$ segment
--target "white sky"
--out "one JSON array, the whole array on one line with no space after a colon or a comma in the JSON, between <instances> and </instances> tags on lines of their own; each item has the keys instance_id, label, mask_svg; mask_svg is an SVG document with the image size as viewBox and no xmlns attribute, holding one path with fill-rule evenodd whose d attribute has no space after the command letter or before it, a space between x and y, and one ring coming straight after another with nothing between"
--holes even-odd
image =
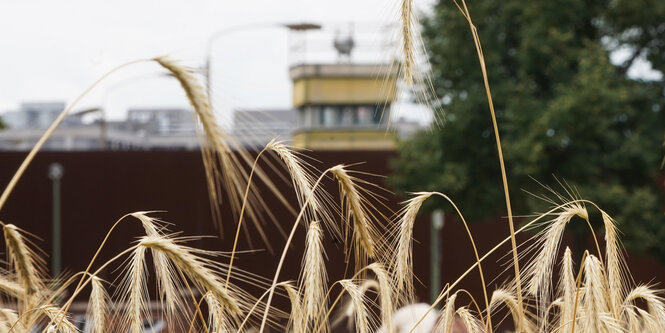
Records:
<instances>
[{"instance_id":1,"label":"white sky","mask_svg":"<svg viewBox=\"0 0 665 333\"><path fill-rule=\"evenodd\" d=\"M183 1L129 0L102 1L92 0L23 0L0 2L0 112L15 110L22 101L71 101L93 81L114 66L130 60L168 54L189 66L198 67L203 66L206 40L215 32L232 27L252 23L321 22L329 35L339 28L346 29L348 22L354 21L354 32L358 39L366 27L377 27L397 21L398 0L252 0L230 1L196 0ZM213 95L217 109L221 111L237 108L285 108L291 106L291 84L288 77L289 35L285 30L276 28L238 31L220 38L214 43L213 62ZM187 102L176 81L159 75L161 69L152 63L132 65L116 73L84 99L78 108L102 106L108 110L110 119L122 118L129 107L187 106ZM419 0L415 4L422 11L427 11L433 0ZM333 42L322 39L316 43L318 50ZM383 39L377 34L373 39L376 45Z\"/></svg>"}]
</instances>

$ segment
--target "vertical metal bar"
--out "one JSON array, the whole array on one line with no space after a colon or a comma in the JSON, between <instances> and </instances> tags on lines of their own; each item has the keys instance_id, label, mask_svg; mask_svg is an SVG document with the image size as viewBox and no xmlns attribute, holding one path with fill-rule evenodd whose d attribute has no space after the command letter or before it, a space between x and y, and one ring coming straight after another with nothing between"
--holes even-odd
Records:
<instances>
[{"instance_id":1,"label":"vertical metal bar","mask_svg":"<svg viewBox=\"0 0 665 333\"><path fill-rule=\"evenodd\" d=\"M434 303L438 296L441 290L441 273L440 269L442 256L441 255L441 237L440 232L443 228L445 222L444 215L442 210L437 210L433 212L430 227L430 287L429 285L430 293L430 303Z\"/></svg>"},{"instance_id":2,"label":"vertical metal bar","mask_svg":"<svg viewBox=\"0 0 665 333\"><path fill-rule=\"evenodd\" d=\"M57 277L61 271L61 177L62 179L64 168L58 163L52 163L49 167L48 175L52 182L52 201L53 205L52 210L52 248L51 255L52 253L51 270L52 276Z\"/></svg>"}]
</instances>

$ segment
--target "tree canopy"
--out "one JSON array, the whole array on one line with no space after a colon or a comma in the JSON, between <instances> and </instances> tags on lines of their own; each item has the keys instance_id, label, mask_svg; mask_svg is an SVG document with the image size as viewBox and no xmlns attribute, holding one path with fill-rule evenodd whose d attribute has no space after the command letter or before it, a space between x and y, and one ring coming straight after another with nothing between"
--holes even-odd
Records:
<instances>
[{"instance_id":1,"label":"tree canopy","mask_svg":"<svg viewBox=\"0 0 665 333\"><path fill-rule=\"evenodd\" d=\"M597 203L620 223L624 243L634 252L652 254L665 262L665 221L661 170L663 135L665 131L665 79L665 2L658 0L615 0L607 2L567 0L502 1L474 0L467 3L481 40L498 120L515 214L529 214L546 208L546 203L525 192L542 193L544 188L535 181L556 185L556 179L563 180L583 197ZM468 219L477 220L506 215L497 154L480 68L468 24L451 0L436 3L433 13L423 20L423 39L428 50L434 87L444 107L444 125L420 133L400 144L400 157L393 162L395 172L389 182L400 192L434 190L451 195ZM583 240L586 225L578 223L569 226ZM654 69L647 75L634 69L649 65Z\"/></svg>"}]
</instances>

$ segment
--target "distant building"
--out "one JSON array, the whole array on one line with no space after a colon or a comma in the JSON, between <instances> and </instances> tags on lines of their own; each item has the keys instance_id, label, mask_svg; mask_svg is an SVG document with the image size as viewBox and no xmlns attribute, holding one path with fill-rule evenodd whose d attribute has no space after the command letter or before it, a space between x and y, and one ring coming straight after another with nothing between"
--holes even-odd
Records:
<instances>
[{"instance_id":1,"label":"distant building","mask_svg":"<svg viewBox=\"0 0 665 333\"><path fill-rule=\"evenodd\" d=\"M296 129L297 113L293 108L286 110L236 110L233 115L233 124L232 133L236 141L240 146L247 147L260 147L264 146L274 138L285 142L290 143L292 133Z\"/></svg>"},{"instance_id":2,"label":"distant building","mask_svg":"<svg viewBox=\"0 0 665 333\"><path fill-rule=\"evenodd\" d=\"M28 103L22 103L18 111L13 111L7 112L2 115L2 120L8 128L18 129L31 128L47 128L57 117L64 109L67 105L63 102L30 102ZM80 119L75 119L71 118L66 120L67 123L72 124L80 123Z\"/></svg>"},{"instance_id":3,"label":"distant building","mask_svg":"<svg viewBox=\"0 0 665 333\"><path fill-rule=\"evenodd\" d=\"M291 67L290 74L293 84L293 102L298 111L298 125L293 137L293 145L297 147L318 150L391 150L395 148L396 135L394 131L388 129L388 121L390 117L390 108L396 97L397 69L385 64L303 64Z\"/></svg>"},{"instance_id":4,"label":"distant building","mask_svg":"<svg viewBox=\"0 0 665 333\"><path fill-rule=\"evenodd\" d=\"M128 131L135 132L140 134L161 135L196 135L196 123L193 113L187 110L179 109L164 109L156 108L152 109L145 108L141 109L129 109L127 119L124 125Z\"/></svg>"},{"instance_id":5,"label":"distant building","mask_svg":"<svg viewBox=\"0 0 665 333\"><path fill-rule=\"evenodd\" d=\"M200 148L196 131L196 124L192 111L180 109L131 109L128 113L128 119L124 121L98 121L91 124L84 124L78 116L70 116L57 128L43 147L44 150L97 150L101 149L116 150L190 150ZM54 103L52 108L32 108L23 106L41 105L45 103L27 103L22 105L21 111L11 114L8 121L9 129L0 130L0 150L29 150L34 146L47 128L64 108L64 102L57 109ZM8 119L4 114L3 120Z\"/></svg>"}]
</instances>

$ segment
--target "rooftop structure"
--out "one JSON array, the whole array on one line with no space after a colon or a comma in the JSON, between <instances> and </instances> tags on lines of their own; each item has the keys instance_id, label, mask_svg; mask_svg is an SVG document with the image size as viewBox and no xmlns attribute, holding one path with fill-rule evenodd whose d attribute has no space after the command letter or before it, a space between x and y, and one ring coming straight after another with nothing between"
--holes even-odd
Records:
<instances>
[{"instance_id":1,"label":"rooftop structure","mask_svg":"<svg viewBox=\"0 0 665 333\"><path fill-rule=\"evenodd\" d=\"M395 133L388 130L387 124L390 117L390 109L392 102L396 100L397 69L387 64L360 64L339 63L335 64L305 64L293 66L289 72L293 83L293 103L298 112L297 129L293 136L293 145L301 148L321 150L341 149L352 150L392 150L395 146Z\"/></svg>"}]
</instances>

